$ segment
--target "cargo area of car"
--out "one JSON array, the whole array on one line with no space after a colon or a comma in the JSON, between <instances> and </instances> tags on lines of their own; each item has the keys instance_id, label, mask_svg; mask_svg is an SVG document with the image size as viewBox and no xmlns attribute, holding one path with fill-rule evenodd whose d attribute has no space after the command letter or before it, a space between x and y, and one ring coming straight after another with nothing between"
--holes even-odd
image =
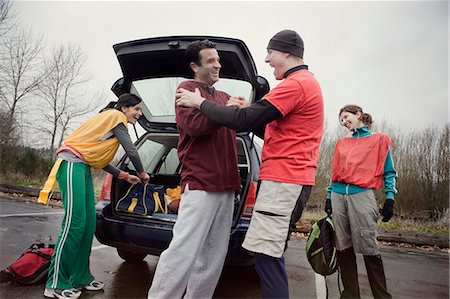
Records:
<instances>
[{"instance_id":1,"label":"cargo area of car","mask_svg":"<svg viewBox=\"0 0 450 299\"><path fill-rule=\"evenodd\" d=\"M170 203L171 199L169 195L174 195L167 191L168 187L173 190L180 186L181 174L181 165L178 159L177 152L177 148L178 134L147 133L137 144L138 151L145 170L150 176L149 184L152 184L164 186L166 203ZM249 185L250 175L250 161L247 148L245 146L245 140L239 136L237 139L237 159L242 188L235 196L235 203L234 220L237 219L242 211L243 199L245 196ZM130 217L143 220L148 219L158 220L170 222L175 222L177 217L177 213L169 211L166 213L154 213L147 215L142 215L115 210L116 204L127 192L130 186L127 182L120 180L114 180L112 202L114 212L117 216ZM131 173L136 173L133 165L126 156L121 162L120 168Z\"/></svg>"}]
</instances>

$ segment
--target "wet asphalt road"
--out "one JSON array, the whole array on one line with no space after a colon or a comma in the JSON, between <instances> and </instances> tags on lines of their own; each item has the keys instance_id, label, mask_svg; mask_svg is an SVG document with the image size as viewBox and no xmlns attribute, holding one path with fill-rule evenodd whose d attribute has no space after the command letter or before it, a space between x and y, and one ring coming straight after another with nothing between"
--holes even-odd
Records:
<instances>
[{"instance_id":1,"label":"wet asphalt road","mask_svg":"<svg viewBox=\"0 0 450 299\"><path fill-rule=\"evenodd\" d=\"M394 298L449 298L449 255L445 253L437 253L418 250L383 246L382 253L387 279L388 288ZM3 269L16 260L27 247L37 240L46 242L57 238L63 213L61 208L49 208L33 203L0 198L0 269ZM115 249L101 244L95 238L91 258L91 271L96 278L107 283L103 292L84 292L80 298L145 298L152 278L159 257L149 256L141 263L131 264L124 262L117 254ZM291 298L325 298L325 287L321 276L314 274L307 261L304 253L305 239L296 239L290 241L286 256L286 262L289 279ZM260 294L258 278L252 267L225 267L214 298L258 298ZM20 286L4 282L0 287L0 298L44 298L43 294L44 284L33 286ZM372 298L362 257L358 255L359 277L362 298ZM331 298L338 298L337 273L327 278Z\"/></svg>"}]
</instances>

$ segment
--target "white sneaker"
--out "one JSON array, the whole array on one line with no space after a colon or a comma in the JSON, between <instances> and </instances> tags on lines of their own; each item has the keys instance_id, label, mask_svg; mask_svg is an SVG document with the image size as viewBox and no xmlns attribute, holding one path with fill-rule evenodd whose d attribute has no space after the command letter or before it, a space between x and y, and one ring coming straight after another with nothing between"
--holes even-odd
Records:
<instances>
[{"instance_id":1,"label":"white sneaker","mask_svg":"<svg viewBox=\"0 0 450 299\"><path fill-rule=\"evenodd\" d=\"M65 299L69 298L70 299L74 299L78 298L81 294L81 291L80 291L76 289L50 289L46 288L44 291L44 296L48 298L54 298Z\"/></svg>"},{"instance_id":2,"label":"white sneaker","mask_svg":"<svg viewBox=\"0 0 450 299\"><path fill-rule=\"evenodd\" d=\"M105 284L102 282L95 280L94 279L91 283L83 287L86 290L91 291L95 291L102 290L104 288Z\"/></svg>"}]
</instances>

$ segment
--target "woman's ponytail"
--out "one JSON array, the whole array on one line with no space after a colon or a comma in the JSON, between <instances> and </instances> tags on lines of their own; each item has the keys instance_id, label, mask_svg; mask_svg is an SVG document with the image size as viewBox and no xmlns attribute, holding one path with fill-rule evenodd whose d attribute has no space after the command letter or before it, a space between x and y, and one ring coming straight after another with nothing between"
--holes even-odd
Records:
<instances>
[{"instance_id":1,"label":"woman's ponytail","mask_svg":"<svg viewBox=\"0 0 450 299\"><path fill-rule=\"evenodd\" d=\"M356 115L359 111L361 114L361 121L364 125L368 126L368 127L370 130L373 122L373 120L370 114L366 113L363 112L362 108L356 105L347 105L340 109L340 111L338 116L340 119L341 114L344 112L348 112Z\"/></svg>"},{"instance_id":2,"label":"woman's ponytail","mask_svg":"<svg viewBox=\"0 0 450 299\"><path fill-rule=\"evenodd\" d=\"M366 125L367 125L370 130L373 122L371 115L367 113L362 113L361 121Z\"/></svg>"}]
</instances>

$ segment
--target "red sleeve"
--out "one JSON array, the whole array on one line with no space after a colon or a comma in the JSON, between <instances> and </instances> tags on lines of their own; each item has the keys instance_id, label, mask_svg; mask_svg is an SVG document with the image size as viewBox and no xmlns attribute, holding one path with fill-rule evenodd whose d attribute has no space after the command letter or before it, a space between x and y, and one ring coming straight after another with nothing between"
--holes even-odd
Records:
<instances>
[{"instance_id":1,"label":"red sleeve","mask_svg":"<svg viewBox=\"0 0 450 299\"><path fill-rule=\"evenodd\" d=\"M220 128L220 126L212 121L207 117L201 113L201 111L195 108L190 108L175 106L176 118L177 125L183 130L190 136L193 137L210 134ZM183 88L193 92L197 86L191 82L185 81L180 84L177 88ZM200 89L204 98L207 98L203 94L202 90Z\"/></svg>"}]
</instances>

